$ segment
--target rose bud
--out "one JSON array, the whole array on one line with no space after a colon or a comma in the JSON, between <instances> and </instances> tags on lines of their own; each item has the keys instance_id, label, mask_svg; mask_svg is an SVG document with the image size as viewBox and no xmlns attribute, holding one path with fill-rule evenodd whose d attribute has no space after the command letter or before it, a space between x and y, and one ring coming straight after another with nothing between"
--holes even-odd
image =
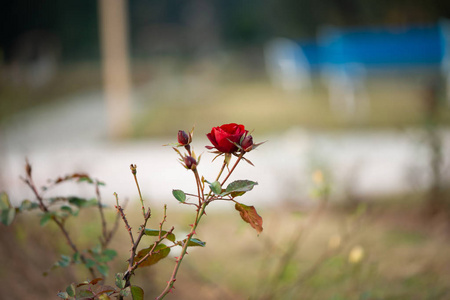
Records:
<instances>
[{"instance_id":1,"label":"rose bud","mask_svg":"<svg viewBox=\"0 0 450 300\"><path fill-rule=\"evenodd\" d=\"M191 156L186 156L183 158L186 168L189 169L195 169L197 165L197 161Z\"/></svg>"},{"instance_id":2,"label":"rose bud","mask_svg":"<svg viewBox=\"0 0 450 300\"><path fill-rule=\"evenodd\" d=\"M245 152L248 152L252 150L253 146L253 139L251 135L248 135L242 140L241 145L240 145Z\"/></svg>"},{"instance_id":3,"label":"rose bud","mask_svg":"<svg viewBox=\"0 0 450 300\"><path fill-rule=\"evenodd\" d=\"M178 142L179 144L184 146L189 144L191 141L189 136L185 131L181 130L179 130L178 133Z\"/></svg>"}]
</instances>

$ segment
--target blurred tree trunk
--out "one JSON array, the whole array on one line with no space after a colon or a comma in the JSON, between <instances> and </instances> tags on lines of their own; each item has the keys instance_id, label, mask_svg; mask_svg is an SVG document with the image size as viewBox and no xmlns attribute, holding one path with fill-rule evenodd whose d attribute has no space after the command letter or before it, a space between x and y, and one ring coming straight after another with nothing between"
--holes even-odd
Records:
<instances>
[{"instance_id":1,"label":"blurred tree trunk","mask_svg":"<svg viewBox=\"0 0 450 300\"><path fill-rule=\"evenodd\" d=\"M437 82L432 82L427 88L424 99L425 109L425 121L427 144L430 154L429 159L430 185L427 196L425 212L429 217L433 217L438 214L446 212L446 201L442 185L442 166L443 162L442 151L442 138L439 131L440 130L439 121L439 111L440 107L439 94L440 89L439 80L434 80Z\"/></svg>"},{"instance_id":2,"label":"blurred tree trunk","mask_svg":"<svg viewBox=\"0 0 450 300\"><path fill-rule=\"evenodd\" d=\"M128 41L127 34L128 30L127 21L127 9L126 0L98 0L100 17L101 54L103 67L104 94L106 102L109 137L116 138L124 137L130 134L131 130L131 109L130 76L128 56Z\"/></svg>"}]
</instances>

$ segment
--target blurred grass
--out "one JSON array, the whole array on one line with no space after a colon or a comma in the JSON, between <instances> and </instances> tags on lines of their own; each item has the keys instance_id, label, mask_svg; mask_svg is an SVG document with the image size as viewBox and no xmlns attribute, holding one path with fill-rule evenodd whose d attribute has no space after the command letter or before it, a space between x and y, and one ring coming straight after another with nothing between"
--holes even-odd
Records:
<instances>
[{"instance_id":1,"label":"blurred grass","mask_svg":"<svg viewBox=\"0 0 450 300\"><path fill-rule=\"evenodd\" d=\"M319 78L314 78L311 87L300 91L286 92L271 85L261 64L256 67L250 66L241 60L231 58L190 62L179 59L162 58L148 61L134 61L132 65L132 80L134 88L135 108L133 137L138 138L170 135L181 128L187 129L193 125L202 132L207 132L213 124L232 122L244 123L250 129L257 129L260 134L277 132L296 126L312 129L334 130L345 129L388 129L424 125L424 100L427 94L427 81L415 76L372 77L365 83L370 102L370 109L366 112L361 111L349 116L336 113L331 110L327 91ZM34 89L13 85L3 82L0 91L0 121L22 110L45 104L61 101L74 94L101 90L101 73L99 64L64 65L50 84L39 89ZM450 124L450 108L442 105L439 115L440 122L445 125Z\"/></svg>"},{"instance_id":2,"label":"blurred grass","mask_svg":"<svg viewBox=\"0 0 450 300\"><path fill-rule=\"evenodd\" d=\"M372 76L366 83L366 90L370 102L368 111L363 111L360 106L354 115L339 114L331 109L328 92L320 78L313 78L311 87L298 91L284 91L273 86L264 73L246 71L245 67L231 63L231 67L222 68L219 61L218 66L204 65L178 67L174 66L168 71L155 70L154 82L140 91L141 104L134 123L136 137L168 135L192 123L202 132L207 132L211 125L232 122L245 124L248 129L257 129L258 133L276 133L297 125L307 129L337 130L348 129L396 129L406 127L423 127L425 122L425 102L428 96L430 80L426 80L418 74L407 76ZM450 124L450 109L445 105L441 105L439 112L439 121L446 125ZM439 93L440 101L444 102L443 95Z\"/></svg>"},{"instance_id":3,"label":"blurred grass","mask_svg":"<svg viewBox=\"0 0 450 300\"><path fill-rule=\"evenodd\" d=\"M28 110L40 105L46 105L61 101L65 98L71 95L95 89L98 90L101 85L101 75L99 65L95 63L87 63L69 64L61 66L55 75L48 84L40 87L34 88L23 83L13 83L5 71L0 82L0 121L6 121L13 115L24 110Z\"/></svg>"}]
</instances>

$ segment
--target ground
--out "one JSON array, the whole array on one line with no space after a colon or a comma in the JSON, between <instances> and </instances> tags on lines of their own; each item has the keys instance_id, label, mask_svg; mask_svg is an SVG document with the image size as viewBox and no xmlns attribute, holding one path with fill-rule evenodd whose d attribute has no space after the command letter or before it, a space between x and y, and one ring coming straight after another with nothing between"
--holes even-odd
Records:
<instances>
[{"instance_id":1,"label":"ground","mask_svg":"<svg viewBox=\"0 0 450 300\"><path fill-rule=\"evenodd\" d=\"M232 210L211 210L197 231L197 236L208 243L206 247L192 249L183 263L174 292L166 299L386 299L446 299L450 297L448 264L450 259L447 249L450 245L448 219L437 218L428 219L421 212L421 202L416 199L393 201L382 203L354 206L328 206L318 216L314 208L305 210L300 207L283 206L273 209L263 209L259 212L264 219L264 231L260 236ZM41 275L58 259L58 250L67 253L67 246L58 238L59 232L51 226L41 227L35 225L38 220L34 215L21 216L11 227L1 226L2 247L0 248L2 269L1 278L1 295L8 295L8 299L56 299L55 293L73 281L86 279L86 273L65 269L52 270L46 278ZM153 298L164 286L174 265L174 257L169 257L154 266L138 270L133 283L142 286L148 299ZM128 235L121 225L113 244L120 254L111 267L113 272L124 270L129 247ZM77 225L75 232L84 245L90 239L96 239L96 225L90 223L97 212L89 212L70 225ZM192 215L185 211L168 211L167 225L175 225L177 234L187 229ZM127 213L134 223L138 224L139 210ZM292 255L291 259L280 265L280 260L289 248ZM158 224L161 216L155 206L152 224Z\"/></svg>"}]
</instances>

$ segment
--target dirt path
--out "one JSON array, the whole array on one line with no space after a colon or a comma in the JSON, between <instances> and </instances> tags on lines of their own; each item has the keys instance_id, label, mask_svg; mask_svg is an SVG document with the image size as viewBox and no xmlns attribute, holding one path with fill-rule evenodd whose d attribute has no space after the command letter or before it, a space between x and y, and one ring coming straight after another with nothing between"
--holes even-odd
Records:
<instances>
[{"instance_id":1,"label":"dirt path","mask_svg":"<svg viewBox=\"0 0 450 300\"><path fill-rule=\"evenodd\" d=\"M75 96L55 106L41 108L16 116L9 124L3 124L0 133L0 190L7 190L13 199L23 199L31 196L19 179L26 157L33 163L36 179L44 185L46 178L54 178L74 172L85 172L108 183L103 192L106 199L113 200L112 193L116 192L123 197L136 197L136 192L128 167L130 163L137 164L144 194L157 203L172 201L171 190L177 188L190 190L193 180L186 171L178 164L175 152L161 145L175 141L176 137L166 140L145 140L116 143L106 139L106 120L105 111L100 92ZM295 201L307 201L311 185L310 174L319 167L329 173L333 183L333 195L352 193L356 195L397 192L422 187L427 184L427 163L429 155L427 148L421 141L421 133L417 131L362 131L334 133L308 132L296 127L288 131L272 136L255 136L256 141L269 140L264 146L248 155L256 167L245 164L236 172L235 179L250 179L258 181L259 185L246 197L245 201L269 204L277 202L279 198ZM213 177L221 162L210 163L213 156L205 152L200 167L206 178ZM202 146L209 144L203 134L197 133L194 145L197 152L207 151ZM449 163L450 134L447 130L444 135L444 165ZM63 192L72 193L76 192L92 194L90 189L74 189L69 187Z\"/></svg>"}]
</instances>

